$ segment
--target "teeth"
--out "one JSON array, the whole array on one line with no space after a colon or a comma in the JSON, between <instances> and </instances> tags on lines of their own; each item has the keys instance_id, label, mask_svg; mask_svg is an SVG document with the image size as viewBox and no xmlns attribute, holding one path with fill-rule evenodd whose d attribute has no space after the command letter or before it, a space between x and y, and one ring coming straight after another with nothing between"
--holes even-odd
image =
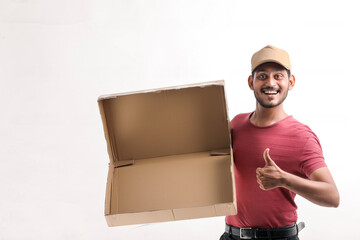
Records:
<instances>
[{"instance_id":1,"label":"teeth","mask_svg":"<svg viewBox=\"0 0 360 240\"><path fill-rule=\"evenodd\" d=\"M264 91L265 94L277 94L277 91Z\"/></svg>"}]
</instances>

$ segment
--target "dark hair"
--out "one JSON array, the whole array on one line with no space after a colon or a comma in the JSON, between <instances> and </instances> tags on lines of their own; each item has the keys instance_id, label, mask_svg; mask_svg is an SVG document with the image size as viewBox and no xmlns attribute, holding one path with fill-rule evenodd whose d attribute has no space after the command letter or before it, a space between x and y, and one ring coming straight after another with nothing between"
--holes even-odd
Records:
<instances>
[{"instance_id":1,"label":"dark hair","mask_svg":"<svg viewBox=\"0 0 360 240\"><path fill-rule=\"evenodd\" d=\"M262 65L262 64L258 66L253 70L251 76L252 74L252 78L254 78L254 75L258 68L258 67ZM286 71L288 75L288 78L290 78L291 74L290 70L289 70L282 66ZM279 65L281 66L280 63Z\"/></svg>"}]
</instances>

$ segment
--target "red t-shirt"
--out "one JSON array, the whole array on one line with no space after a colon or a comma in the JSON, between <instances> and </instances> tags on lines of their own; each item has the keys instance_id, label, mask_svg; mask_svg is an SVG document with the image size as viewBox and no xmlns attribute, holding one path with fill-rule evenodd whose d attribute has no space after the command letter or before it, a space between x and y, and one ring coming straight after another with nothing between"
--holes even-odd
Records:
<instances>
[{"instance_id":1,"label":"red t-shirt","mask_svg":"<svg viewBox=\"0 0 360 240\"><path fill-rule=\"evenodd\" d=\"M296 205L294 199L296 194L284 188L276 188L272 190L266 191L260 189L256 177L256 168L265 166L265 162L263 157L263 153L266 148L270 148L270 156L281 169L288 172L307 179L313 171L321 167L326 166L323 156L321 146L319 140L309 127L297 121L291 115L285 118L272 125L264 127L259 127L252 124L249 119L251 113L236 115L231 122L232 139L234 158L234 169L238 215L226 216L226 223L233 226L240 227L275 228L290 225L297 221Z\"/></svg>"}]
</instances>

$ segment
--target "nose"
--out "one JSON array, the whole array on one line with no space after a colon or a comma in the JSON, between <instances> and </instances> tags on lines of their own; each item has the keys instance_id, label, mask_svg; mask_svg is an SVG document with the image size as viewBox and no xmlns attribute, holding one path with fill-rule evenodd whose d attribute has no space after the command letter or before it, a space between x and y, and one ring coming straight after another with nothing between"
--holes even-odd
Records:
<instances>
[{"instance_id":1,"label":"nose","mask_svg":"<svg viewBox=\"0 0 360 240\"><path fill-rule=\"evenodd\" d=\"M276 85L276 81L274 77L275 76L270 75L268 78L267 84L270 86L275 86Z\"/></svg>"}]
</instances>

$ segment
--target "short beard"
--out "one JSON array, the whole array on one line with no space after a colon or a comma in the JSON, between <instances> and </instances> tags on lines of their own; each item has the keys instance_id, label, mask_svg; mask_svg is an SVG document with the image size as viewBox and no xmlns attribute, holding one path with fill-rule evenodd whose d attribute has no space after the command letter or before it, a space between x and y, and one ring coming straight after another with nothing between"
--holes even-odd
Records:
<instances>
[{"instance_id":1,"label":"short beard","mask_svg":"<svg viewBox=\"0 0 360 240\"><path fill-rule=\"evenodd\" d=\"M262 107L267 108L271 108L276 107L282 104L287 97L289 89L289 86L286 90L286 94L285 95L278 103L274 104L267 104L261 100L261 98L257 96L257 95L254 90L254 95L256 99L256 100Z\"/></svg>"}]
</instances>

